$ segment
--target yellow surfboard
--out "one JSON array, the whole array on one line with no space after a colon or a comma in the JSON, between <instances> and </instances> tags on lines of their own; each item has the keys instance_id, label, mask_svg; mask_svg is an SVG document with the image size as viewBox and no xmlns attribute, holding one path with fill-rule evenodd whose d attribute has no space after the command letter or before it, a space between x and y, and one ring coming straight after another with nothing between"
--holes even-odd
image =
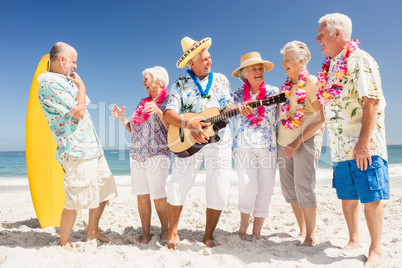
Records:
<instances>
[{"instance_id":1,"label":"yellow surfboard","mask_svg":"<svg viewBox=\"0 0 402 268\"><path fill-rule=\"evenodd\" d=\"M65 203L64 188L64 173L61 166L56 159L56 152L57 146L54 140L54 137L48 126L47 121L38 99L39 83L37 79L39 75L49 70L50 61L49 54L43 56L39 63L33 78L28 104L26 126L26 154L27 170L30 190L33 203L39 222L42 228L60 225L61 214Z\"/></svg>"}]
</instances>

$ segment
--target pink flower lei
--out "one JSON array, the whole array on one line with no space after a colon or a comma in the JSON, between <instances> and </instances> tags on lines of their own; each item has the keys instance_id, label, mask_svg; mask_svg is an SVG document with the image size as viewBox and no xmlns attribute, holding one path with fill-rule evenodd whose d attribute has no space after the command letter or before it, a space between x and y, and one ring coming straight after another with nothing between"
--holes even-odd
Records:
<instances>
[{"instance_id":1,"label":"pink flower lei","mask_svg":"<svg viewBox=\"0 0 402 268\"><path fill-rule=\"evenodd\" d=\"M149 97L145 98L141 103L138 108L135 112L133 117L133 121L132 121L134 125L140 125L147 121L150 115L149 112L143 112L144 109L146 104L151 101L151 97L149 94ZM167 89L165 88L163 88L160 93L157 101L156 104L159 108L163 102L167 94Z\"/></svg>"},{"instance_id":2,"label":"pink flower lei","mask_svg":"<svg viewBox=\"0 0 402 268\"><path fill-rule=\"evenodd\" d=\"M357 49L360 44L357 39L353 40L345 46L346 52L344 56L337 62L336 70L333 75L336 79L336 82L332 84L331 88L327 88L328 77L328 73L330 66L330 58L327 56L324 61L322 67L322 72L318 72L318 91L317 98L321 104L325 104L329 103L332 98L340 94L343 89L342 81L347 72L347 60L353 51Z\"/></svg>"},{"instance_id":3,"label":"pink flower lei","mask_svg":"<svg viewBox=\"0 0 402 268\"><path fill-rule=\"evenodd\" d=\"M259 106L257 109L257 118L254 117L253 113L247 116L247 117L251 124L257 126L263 119L265 115L265 110L264 106ZM243 91L244 97L244 101L248 101L250 100L250 96L251 88L250 84L247 80L243 85L244 90ZM266 92L265 82L264 81L260 84L258 96L258 100L261 100L265 98Z\"/></svg>"},{"instance_id":4,"label":"pink flower lei","mask_svg":"<svg viewBox=\"0 0 402 268\"><path fill-rule=\"evenodd\" d=\"M282 115L281 120L280 118L282 124L285 128L293 130L294 128L298 128L301 123L300 121L304 115L303 111L305 107L306 91L303 89L306 85L309 75L309 71L302 71L299 76L298 82L297 83L298 87L294 93L298 96L297 103L298 105L293 119L290 118L289 113L290 106L289 103L289 99L291 94L292 82L291 78L288 76L285 82L281 89L285 93L286 99L287 99L285 103L281 105L281 109Z\"/></svg>"}]
</instances>

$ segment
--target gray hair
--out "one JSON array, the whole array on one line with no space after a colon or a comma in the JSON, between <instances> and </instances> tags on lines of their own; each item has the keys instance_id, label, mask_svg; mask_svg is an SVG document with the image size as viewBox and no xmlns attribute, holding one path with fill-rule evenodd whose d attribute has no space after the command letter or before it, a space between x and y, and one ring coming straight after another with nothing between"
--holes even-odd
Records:
<instances>
[{"instance_id":1,"label":"gray hair","mask_svg":"<svg viewBox=\"0 0 402 268\"><path fill-rule=\"evenodd\" d=\"M337 13L333 13L331 14L327 14L319 19L318 24L325 23L328 31L331 36L337 28L338 29L341 30L343 39L344 41L348 42L351 40L352 30L352 23L351 19L347 16L343 14Z\"/></svg>"},{"instance_id":2,"label":"gray hair","mask_svg":"<svg viewBox=\"0 0 402 268\"><path fill-rule=\"evenodd\" d=\"M244 83L245 82L248 80L244 76L248 74L248 67L255 65L262 65L263 69L264 67L264 71L265 73L265 68L264 64L260 63L256 63L256 64L251 65L243 67L243 68L239 70L239 77L240 81Z\"/></svg>"},{"instance_id":3,"label":"gray hair","mask_svg":"<svg viewBox=\"0 0 402 268\"><path fill-rule=\"evenodd\" d=\"M161 87L166 88L167 88L169 81L169 77L167 72L166 69L160 66L153 66L155 67L145 69L142 73L143 77L145 74L149 74L153 76L154 81L159 81Z\"/></svg>"},{"instance_id":4,"label":"gray hair","mask_svg":"<svg viewBox=\"0 0 402 268\"><path fill-rule=\"evenodd\" d=\"M243 76L246 74L248 74L248 69L245 67L239 70L239 77L240 81L244 83L245 82L248 80Z\"/></svg>"},{"instance_id":5,"label":"gray hair","mask_svg":"<svg viewBox=\"0 0 402 268\"><path fill-rule=\"evenodd\" d=\"M190 61L197 61L200 56L201 53L205 51L207 51L209 50L205 48L202 50L196 55L191 59L189 60L188 65L191 71L191 69Z\"/></svg>"},{"instance_id":6,"label":"gray hair","mask_svg":"<svg viewBox=\"0 0 402 268\"><path fill-rule=\"evenodd\" d=\"M299 61L304 60L304 64L303 68L306 69L307 65L311 58L311 54L309 49L306 44L300 41L294 41L288 42L280 51L281 54L285 54L287 52L293 52L293 58L297 61Z\"/></svg>"}]
</instances>

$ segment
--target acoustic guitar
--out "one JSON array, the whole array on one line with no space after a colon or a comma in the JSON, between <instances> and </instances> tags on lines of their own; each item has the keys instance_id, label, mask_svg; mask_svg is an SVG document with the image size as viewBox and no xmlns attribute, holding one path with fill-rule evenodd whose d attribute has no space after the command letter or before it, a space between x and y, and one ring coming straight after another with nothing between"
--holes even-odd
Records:
<instances>
[{"instance_id":1,"label":"acoustic guitar","mask_svg":"<svg viewBox=\"0 0 402 268\"><path fill-rule=\"evenodd\" d=\"M241 113L239 108L223 113L217 108L210 108L200 113L185 113L180 116L193 123L193 121L210 123L210 125L202 128L203 130L210 138L207 143L197 144L193 138L189 129L175 126L171 124L168 129L167 137L169 149L178 157L181 158L189 157L197 152L204 146L209 143L213 143L219 141L220 139L216 132L225 127L227 123L226 124L225 120ZM248 104L253 109L262 105L267 106L286 101L285 93L283 93L261 100L254 101Z\"/></svg>"}]
</instances>

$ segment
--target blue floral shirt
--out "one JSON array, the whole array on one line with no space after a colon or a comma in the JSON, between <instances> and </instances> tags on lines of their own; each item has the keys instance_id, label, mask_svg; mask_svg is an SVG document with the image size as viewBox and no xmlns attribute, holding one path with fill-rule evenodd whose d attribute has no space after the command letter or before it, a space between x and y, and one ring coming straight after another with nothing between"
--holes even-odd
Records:
<instances>
[{"instance_id":1,"label":"blue floral shirt","mask_svg":"<svg viewBox=\"0 0 402 268\"><path fill-rule=\"evenodd\" d=\"M279 104L275 104L268 106L264 106L265 112L265 118L256 126L251 124L247 117L239 116L234 117L234 139L232 147L234 154L238 148L239 149L250 148L267 149L271 152L276 152L276 145L277 133L279 125ZM237 90L233 93L234 99L234 103L239 106L244 102L244 91L243 87ZM266 85L266 98L279 94L280 90L276 87ZM254 94L250 91L250 101L257 100ZM253 114L256 119L258 112L258 108L255 108Z\"/></svg>"},{"instance_id":2,"label":"blue floral shirt","mask_svg":"<svg viewBox=\"0 0 402 268\"><path fill-rule=\"evenodd\" d=\"M189 74L179 78L173 82L170 92L169 91L170 97L167 105L166 110L174 110L177 114L188 113L199 113L213 107L223 110L233 102L230 92L231 91L229 81L223 74L217 73L213 73L213 80L208 96L202 96L197 86ZM224 129L219 130L218 134L220 138L219 144L224 144L230 142L231 137L229 124ZM199 81L203 89L206 88L208 81L208 75L201 81Z\"/></svg>"},{"instance_id":3,"label":"blue floral shirt","mask_svg":"<svg viewBox=\"0 0 402 268\"><path fill-rule=\"evenodd\" d=\"M91 159L103 155L103 151L97 135L90 115L86 108L84 118L80 120L76 119L68 114L77 104L76 100L78 92L78 88L62 74L47 72L37 77L40 84L38 96L49 126L57 145L57 149L56 158L60 165L63 165L68 156L73 156L79 159Z\"/></svg>"}]
</instances>

